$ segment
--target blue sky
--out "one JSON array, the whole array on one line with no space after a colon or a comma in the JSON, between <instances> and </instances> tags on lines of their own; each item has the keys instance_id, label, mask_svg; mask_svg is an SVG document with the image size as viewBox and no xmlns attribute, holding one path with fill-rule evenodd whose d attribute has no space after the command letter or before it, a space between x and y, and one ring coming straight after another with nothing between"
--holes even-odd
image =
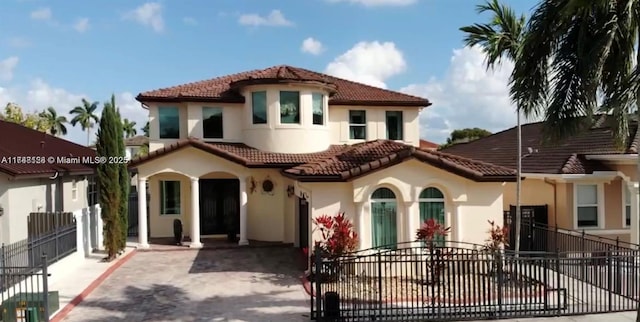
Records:
<instances>
[{"instance_id":1,"label":"blue sky","mask_svg":"<svg viewBox=\"0 0 640 322\"><path fill-rule=\"evenodd\" d=\"M140 1L122 0L78 1L70 5L67 1L23 0L3 0L0 19L5 27L0 28L0 106L13 101L27 110L42 109L50 105L62 112L68 111L84 97L104 102L114 92L125 115L143 125L147 114L133 98L142 91L194 81L246 70L284 64L302 67L429 98L434 105L424 110L420 116L423 138L442 143L452 129L476 125L495 131L514 125L515 117L508 101L506 83L511 66L508 62L497 72L485 72L481 54L477 49L463 48L461 26L486 21L488 17L475 14L475 6L482 1L468 0L291 0ZM528 13L538 2L530 0L505 1L518 12ZM86 138L79 129L72 129L67 138L85 144Z\"/></svg>"}]
</instances>

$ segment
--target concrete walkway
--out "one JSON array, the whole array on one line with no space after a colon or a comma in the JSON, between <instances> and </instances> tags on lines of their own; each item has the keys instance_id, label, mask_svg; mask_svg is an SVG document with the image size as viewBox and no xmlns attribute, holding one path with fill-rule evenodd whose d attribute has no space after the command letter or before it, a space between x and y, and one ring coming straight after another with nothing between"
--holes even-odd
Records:
<instances>
[{"instance_id":1,"label":"concrete walkway","mask_svg":"<svg viewBox=\"0 0 640 322\"><path fill-rule=\"evenodd\" d=\"M95 253L86 258L79 257L63 262L64 267L51 265L49 281L49 291L59 291L60 309L56 312L50 312L52 317L51 322L59 321L65 315L76 305L82 301L87 292L91 291L112 271L133 255L134 248L128 247L125 251L125 253L112 262L103 262L104 254Z\"/></svg>"}]
</instances>

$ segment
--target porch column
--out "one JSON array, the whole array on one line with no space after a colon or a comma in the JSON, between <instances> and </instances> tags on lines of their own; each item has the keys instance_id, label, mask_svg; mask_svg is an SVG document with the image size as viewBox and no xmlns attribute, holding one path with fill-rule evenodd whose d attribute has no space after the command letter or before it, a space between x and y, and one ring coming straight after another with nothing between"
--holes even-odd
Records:
<instances>
[{"instance_id":1,"label":"porch column","mask_svg":"<svg viewBox=\"0 0 640 322\"><path fill-rule=\"evenodd\" d=\"M414 242L414 235L417 229L415 225L415 220L412 207L414 203L413 201L404 203L405 207L404 212L405 212L404 221L405 219L404 225L405 233L404 235L407 242ZM412 247L412 244L408 244L407 247Z\"/></svg>"},{"instance_id":2,"label":"porch column","mask_svg":"<svg viewBox=\"0 0 640 322\"><path fill-rule=\"evenodd\" d=\"M640 227L639 204L639 193L638 182L627 182L627 186L630 192L630 196L631 214L630 219L631 223L630 228L630 242L633 244L638 244L640 241Z\"/></svg>"},{"instance_id":3,"label":"porch column","mask_svg":"<svg viewBox=\"0 0 640 322\"><path fill-rule=\"evenodd\" d=\"M246 178L241 177L239 180L239 189L240 211L240 238L238 244L241 245L249 245L248 239L247 232L247 221L248 221L247 217L248 199L246 183Z\"/></svg>"},{"instance_id":4,"label":"porch column","mask_svg":"<svg viewBox=\"0 0 640 322\"><path fill-rule=\"evenodd\" d=\"M191 241L190 248L202 248L203 244L202 246L200 235L200 221L199 198L199 178L195 177L191 177L191 211L192 209L191 218Z\"/></svg>"},{"instance_id":5,"label":"porch column","mask_svg":"<svg viewBox=\"0 0 640 322\"><path fill-rule=\"evenodd\" d=\"M450 224L447 226L453 227L454 232L455 232L452 237L455 237L454 241L458 242L462 242L463 241L464 231L463 233L462 203L460 202L453 202L454 215L453 216L455 217L454 221Z\"/></svg>"},{"instance_id":6,"label":"porch column","mask_svg":"<svg viewBox=\"0 0 640 322\"><path fill-rule=\"evenodd\" d=\"M149 248L148 237L147 207L147 194L146 190L147 178L143 177L139 177L137 186L138 196L138 248Z\"/></svg>"},{"instance_id":7,"label":"porch column","mask_svg":"<svg viewBox=\"0 0 640 322\"><path fill-rule=\"evenodd\" d=\"M355 202L356 213L355 215L357 219L357 225L359 241L359 248L364 249L369 248L368 243L369 241L368 236L370 236L370 232L368 235L367 232L366 225L367 221L365 217L366 216L364 206L366 202Z\"/></svg>"}]
</instances>

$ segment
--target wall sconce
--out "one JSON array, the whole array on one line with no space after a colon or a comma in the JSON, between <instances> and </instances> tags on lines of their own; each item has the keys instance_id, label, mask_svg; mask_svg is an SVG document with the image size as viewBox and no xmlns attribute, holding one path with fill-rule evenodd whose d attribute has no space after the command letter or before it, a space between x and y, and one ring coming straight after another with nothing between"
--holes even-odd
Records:
<instances>
[{"instance_id":1,"label":"wall sconce","mask_svg":"<svg viewBox=\"0 0 640 322\"><path fill-rule=\"evenodd\" d=\"M293 185L288 185L286 192L287 190L287 195L290 199L295 193L295 189Z\"/></svg>"},{"instance_id":2,"label":"wall sconce","mask_svg":"<svg viewBox=\"0 0 640 322\"><path fill-rule=\"evenodd\" d=\"M1 217L4 213L4 209L1 205L0 207L0 215Z\"/></svg>"}]
</instances>

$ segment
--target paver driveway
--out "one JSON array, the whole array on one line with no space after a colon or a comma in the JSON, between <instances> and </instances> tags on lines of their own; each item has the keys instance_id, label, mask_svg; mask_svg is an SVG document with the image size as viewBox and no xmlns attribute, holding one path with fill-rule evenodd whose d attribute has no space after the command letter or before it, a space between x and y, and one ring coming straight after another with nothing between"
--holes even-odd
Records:
<instances>
[{"instance_id":1,"label":"paver driveway","mask_svg":"<svg viewBox=\"0 0 640 322\"><path fill-rule=\"evenodd\" d=\"M139 252L117 270L97 288L78 306L72 310L64 321L70 322L157 321L254 321L258 322L273 321L285 322L294 321L309 321L309 301L300 283L294 250L290 248L253 248L249 249L224 249L193 251Z\"/></svg>"}]
</instances>

